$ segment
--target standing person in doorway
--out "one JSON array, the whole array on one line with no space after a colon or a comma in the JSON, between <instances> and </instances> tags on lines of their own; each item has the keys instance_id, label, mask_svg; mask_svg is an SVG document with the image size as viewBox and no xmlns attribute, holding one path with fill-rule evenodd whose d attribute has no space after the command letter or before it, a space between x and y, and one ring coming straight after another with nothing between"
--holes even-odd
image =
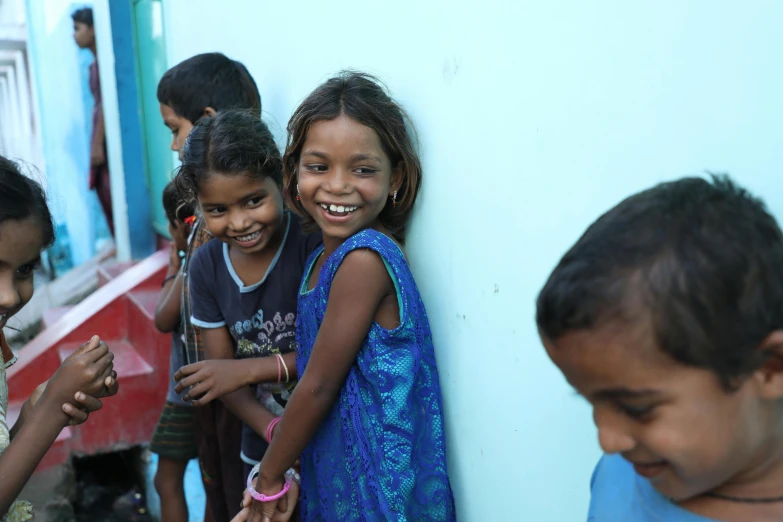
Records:
<instances>
[{"instance_id":1,"label":"standing person in doorway","mask_svg":"<svg viewBox=\"0 0 783 522\"><path fill-rule=\"evenodd\" d=\"M104 213L110 232L114 237L114 231L109 171L107 162L105 132L100 83L93 18L93 12L91 8L81 8L72 13L74 32L74 40L80 48L90 50L96 58L90 66L89 73L89 84L94 100L92 120L92 130L90 146L90 163L89 186L91 190L95 190Z\"/></svg>"}]
</instances>

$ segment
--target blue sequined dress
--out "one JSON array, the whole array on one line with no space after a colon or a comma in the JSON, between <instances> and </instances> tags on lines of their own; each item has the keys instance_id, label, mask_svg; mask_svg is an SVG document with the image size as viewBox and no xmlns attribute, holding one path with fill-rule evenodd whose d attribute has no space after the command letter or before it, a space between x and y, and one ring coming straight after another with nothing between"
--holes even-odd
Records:
<instances>
[{"instance_id":1,"label":"blue sequined dress","mask_svg":"<svg viewBox=\"0 0 783 522\"><path fill-rule=\"evenodd\" d=\"M324 247L314 251L307 263L298 302L297 349L297 368L299 376L304 374L320 326L323 320L332 281L345 256L355 249L371 249L381 256L395 285L401 314L401 325L391 331L373 323L341 390L339 397L301 457L301 505L303 521L455 521L454 501L447 474L445 439L442 401L430 327L425 309L406 259L397 245L382 233L368 229L349 238L325 262L313 291L306 290L315 263Z\"/></svg>"}]
</instances>

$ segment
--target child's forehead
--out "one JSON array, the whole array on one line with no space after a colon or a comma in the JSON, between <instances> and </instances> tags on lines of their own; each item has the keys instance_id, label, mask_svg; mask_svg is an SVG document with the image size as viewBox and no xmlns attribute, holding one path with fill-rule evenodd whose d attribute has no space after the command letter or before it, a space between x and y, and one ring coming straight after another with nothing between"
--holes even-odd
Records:
<instances>
[{"instance_id":1,"label":"child's forehead","mask_svg":"<svg viewBox=\"0 0 783 522\"><path fill-rule=\"evenodd\" d=\"M594 328L569 331L552 341L546 340L545 344L549 356L560 369L572 385L582 392L582 388L613 385L650 387L657 382L670 376L673 371L687 368L662 351L658 345L650 319L638 319L634 321L616 321Z\"/></svg>"},{"instance_id":2,"label":"child's forehead","mask_svg":"<svg viewBox=\"0 0 783 522\"><path fill-rule=\"evenodd\" d=\"M332 120L317 120L310 125L305 138L303 153L307 153L312 148L363 150L378 150L383 152L381 140L375 130L346 115L342 114Z\"/></svg>"}]
</instances>

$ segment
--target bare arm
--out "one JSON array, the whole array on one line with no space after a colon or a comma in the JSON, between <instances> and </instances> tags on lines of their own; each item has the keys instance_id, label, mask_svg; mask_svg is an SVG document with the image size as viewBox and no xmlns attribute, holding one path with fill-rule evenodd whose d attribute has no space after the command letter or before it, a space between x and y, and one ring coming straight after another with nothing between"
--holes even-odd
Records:
<instances>
[{"instance_id":1,"label":"bare arm","mask_svg":"<svg viewBox=\"0 0 783 522\"><path fill-rule=\"evenodd\" d=\"M214 400L248 386L262 383L277 383L279 375L281 380L285 381L286 371L278 361L277 355L239 360L230 359L215 359L194 363L183 367L175 374L174 379L179 382L174 390L179 393L189 390L183 398L187 401L197 397L192 403L196 406L202 406ZM284 364L288 370L288 382L297 380L295 353L290 353L282 356Z\"/></svg>"},{"instance_id":2,"label":"bare arm","mask_svg":"<svg viewBox=\"0 0 783 522\"><path fill-rule=\"evenodd\" d=\"M155 325L157 329L163 333L168 333L173 331L181 320L182 275L180 269L181 265L181 261L174 245L171 246L170 261L166 276L166 281L159 296L155 313Z\"/></svg>"},{"instance_id":3,"label":"bare arm","mask_svg":"<svg viewBox=\"0 0 783 522\"><path fill-rule=\"evenodd\" d=\"M394 292L393 284L380 257L360 249L347 255L333 281L323 322L319 330L308 365L288 403L272 443L263 460L257 490L272 493L278 488L285 471L294 464L317 431L328 412L338 397L347 375L358 353L384 298Z\"/></svg>"},{"instance_id":4,"label":"bare arm","mask_svg":"<svg viewBox=\"0 0 783 522\"><path fill-rule=\"evenodd\" d=\"M104 146L105 140L105 125L102 108L102 103L99 103L97 107L97 115L91 145L91 165L94 167L98 167L106 163L105 150Z\"/></svg>"},{"instance_id":5,"label":"bare arm","mask_svg":"<svg viewBox=\"0 0 783 522\"><path fill-rule=\"evenodd\" d=\"M83 389L95 396L103 396L107 393L104 388L108 378L113 375L113 354L96 337L66 359L48 383L35 408L30 408L20 428L16 429L17 435L0 457L0 514L5 514L49 448L53 444L61 430L69 423L70 417L63 410L63 404L72 398L78 389Z\"/></svg>"},{"instance_id":6,"label":"bare arm","mask_svg":"<svg viewBox=\"0 0 783 522\"><path fill-rule=\"evenodd\" d=\"M18 435L0 457L0 513L5 514L31 476L35 469L57 437L60 432L69 422L69 417L62 411L60 402L55 398L47 397L45 393L38 407L30 411L29 416L18 431Z\"/></svg>"},{"instance_id":7,"label":"bare arm","mask_svg":"<svg viewBox=\"0 0 783 522\"><path fill-rule=\"evenodd\" d=\"M260 404L249 387L243 386L234 391L220 398L230 411L263 438L269 424L276 416ZM204 350L208 359L234 359L232 342L229 332L226 327L211 329L202 329ZM236 370L225 376L233 382L242 382L242 375L244 371L242 365L234 365ZM235 361L243 363L247 361ZM193 402L198 405L197 401Z\"/></svg>"}]
</instances>

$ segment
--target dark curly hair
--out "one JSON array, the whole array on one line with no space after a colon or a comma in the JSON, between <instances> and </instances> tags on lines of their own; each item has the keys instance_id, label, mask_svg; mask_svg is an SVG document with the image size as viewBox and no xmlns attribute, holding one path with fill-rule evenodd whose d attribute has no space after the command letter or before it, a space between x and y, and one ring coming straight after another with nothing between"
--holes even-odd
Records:
<instances>
[{"instance_id":1,"label":"dark curly hair","mask_svg":"<svg viewBox=\"0 0 783 522\"><path fill-rule=\"evenodd\" d=\"M0 224L8 220L22 220L32 217L38 220L41 227L44 247L52 246L55 239L53 220L47 202L46 195L41 185L23 174L18 164L0 155Z\"/></svg>"},{"instance_id":2,"label":"dark curly hair","mask_svg":"<svg viewBox=\"0 0 783 522\"><path fill-rule=\"evenodd\" d=\"M198 188L203 180L214 173L244 175L260 178L269 177L280 187L282 183L282 161L279 150L269 129L254 113L237 110L218 111L215 116L201 118L189 134L184 145L182 164L177 173L175 180L183 201L196 201L198 193Z\"/></svg>"},{"instance_id":3,"label":"dark curly hair","mask_svg":"<svg viewBox=\"0 0 783 522\"><path fill-rule=\"evenodd\" d=\"M569 331L594 328L613 320L623 320L637 313L651 313L657 345L680 363L713 371L727 390L733 389L740 380L760 367L768 355L757 349L772 331L783 329L783 233L763 202L735 184L726 176L713 176L711 181L699 178L688 178L662 184L629 197L600 217L565 255L554 270L538 296L537 305L537 324L543 338L554 340ZM641 296L641 305L631 298Z\"/></svg>"},{"instance_id":4,"label":"dark curly hair","mask_svg":"<svg viewBox=\"0 0 783 522\"><path fill-rule=\"evenodd\" d=\"M397 206L387 203L379 217L380 221L400 243L404 243L406 226L421 186L422 176L421 164L417 152L417 139L410 119L403 109L391 97L379 80L368 74L352 71L343 71L316 88L298 107L289 121L287 146L283 157L284 169L283 192L287 205L302 217L303 226L311 231L316 225L297 199L296 169L310 126L317 121L332 120L343 114L375 131L393 166L402 164L402 183L398 192Z\"/></svg>"}]
</instances>

